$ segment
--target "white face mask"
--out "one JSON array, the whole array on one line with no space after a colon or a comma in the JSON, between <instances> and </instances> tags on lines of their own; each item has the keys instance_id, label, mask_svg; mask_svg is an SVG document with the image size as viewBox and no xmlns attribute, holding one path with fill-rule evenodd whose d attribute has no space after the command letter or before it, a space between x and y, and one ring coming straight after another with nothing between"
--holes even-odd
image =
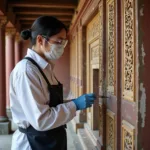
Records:
<instances>
[{"instance_id":1,"label":"white face mask","mask_svg":"<svg viewBox=\"0 0 150 150\"><path fill-rule=\"evenodd\" d=\"M60 58L64 52L64 46L62 45L56 44L52 44L48 43L51 45L50 49L51 50L47 52L46 50L44 53L44 54L46 58L46 59L51 60L55 60Z\"/></svg>"}]
</instances>

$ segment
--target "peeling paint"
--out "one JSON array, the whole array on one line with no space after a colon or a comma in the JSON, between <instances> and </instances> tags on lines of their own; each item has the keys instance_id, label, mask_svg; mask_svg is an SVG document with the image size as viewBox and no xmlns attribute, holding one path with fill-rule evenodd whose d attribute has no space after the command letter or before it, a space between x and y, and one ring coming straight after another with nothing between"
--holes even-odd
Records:
<instances>
[{"instance_id":1,"label":"peeling paint","mask_svg":"<svg viewBox=\"0 0 150 150\"><path fill-rule=\"evenodd\" d=\"M146 55L145 51L144 53L144 48L143 43L141 48L142 52L142 62L143 66L145 63L144 62L144 58Z\"/></svg>"},{"instance_id":2,"label":"peeling paint","mask_svg":"<svg viewBox=\"0 0 150 150\"><path fill-rule=\"evenodd\" d=\"M143 6L140 10L140 16L144 16L144 4Z\"/></svg>"},{"instance_id":3,"label":"peeling paint","mask_svg":"<svg viewBox=\"0 0 150 150\"><path fill-rule=\"evenodd\" d=\"M143 85L143 83L141 83L140 86L141 95L140 104L140 110L142 122L141 123L141 127L144 127L145 125L146 109L146 91Z\"/></svg>"}]
</instances>

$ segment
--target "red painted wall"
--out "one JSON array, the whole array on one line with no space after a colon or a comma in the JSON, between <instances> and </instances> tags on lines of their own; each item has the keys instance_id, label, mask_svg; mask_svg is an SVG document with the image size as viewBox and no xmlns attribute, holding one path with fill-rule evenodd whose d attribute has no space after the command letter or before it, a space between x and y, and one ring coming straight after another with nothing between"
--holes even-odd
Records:
<instances>
[{"instance_id":1,"label":"red painted wall","mask_svg":"<svg viewBox=\"0 0 150 150\"><path fill-rule=\"evenodd\" d=\"M70 51L69 44L68 44L62 57L58 60L53 63L55 63L55 67L54 70L55 74L59 81L63 84L64 98L66 98L69 93L70 89L70 57L69 59L70 55ZM30 46L30 42L28 41L23 41L22 48L22 58L26 55L27 49Z\"/></svg>"},{"instance_id":2,"label":"red painted wall","mask_svg":"<svg viewBox=\"0 0 150 150\"><path fill-rule=\"evenodd\" d=\"M150 128L150 41L150 18L150 1L148 0L142 0L141 3L145 2L144 3L143 7L144 7L143 15L142 12L140 16L141 22L141 30L142 36L141 36L143 43L143 50L145 53L143 71L142 69L143 75L142 73L141 78L143 81L143 87L145 88L146 100L145 109L146 107L145 117L142 122L143 122L145 118L145 123L143 128L142 126L142 132L141 141L143 150L150 150L150 144L149 140L150 132L149 126ZM141 93L141 98L142 96L142 91ZM142 50L142 45L141 48ZM143 105L142 107L144 107ZM142 101L142 98L141 99Z\"/></svg>"}]
</instances>

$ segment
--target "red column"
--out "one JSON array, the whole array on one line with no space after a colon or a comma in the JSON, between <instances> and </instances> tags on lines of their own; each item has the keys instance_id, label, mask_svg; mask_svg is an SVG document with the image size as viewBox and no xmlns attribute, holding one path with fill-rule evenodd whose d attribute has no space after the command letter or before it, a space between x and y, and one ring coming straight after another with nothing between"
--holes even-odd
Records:
<instances>
[{"instance_id":1,"label":"red column","mask_svg":"<svg viewBox=\"0 0 150 150\"><path fill-rule=\"evenodd\" d=\"M8 120L7 116L6 115L6 91L5 76L6 76L5 73L5 25L7 20L5 16L0 16L0 122L4 122Z\"/></svg>"},{"instance_id":2,"label":"red column","mask_svg":"<svg viewBox=\"0 0 150 150\"><path fill-rule=\"evenodd\" d=\"M17 64L21 59L21 48L20 50L21 46L21 40L20 35L21 34L17 33L15 39L15 64Z\"/></svg>"},{"instance_id":3,"label":"red column","mask_svg":"<svg viewBox=\"0 0 150 150\"><path fill-rule=\"evenodd\" d=\"M15 64L14 49L15 45L14 44L15 40L15 36L16 30L15 28L6 28L6 58L5 56L6 60L6 93L7 105L7 109L11 108L10 107L9 94L9 78L10 74L13 69Z\"/></svg>"}]
</instances>

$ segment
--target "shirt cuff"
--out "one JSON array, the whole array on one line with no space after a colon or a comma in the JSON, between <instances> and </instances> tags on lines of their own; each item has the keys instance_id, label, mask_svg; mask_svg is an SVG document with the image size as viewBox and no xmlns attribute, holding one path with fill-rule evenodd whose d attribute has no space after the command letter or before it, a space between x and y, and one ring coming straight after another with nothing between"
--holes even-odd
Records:
<instances>
[{"instance_id":1,"label":"shirt cuff","mask_svg":"<svg viewBox=\"0 0 150 150\"><path fill-rule=\"evenodd\" d=\"M71 101L72 102L69 102L67 103L69 108L71 111L72 117L75 117L76 115L77 108L76 107L75 103Z\"/></svg>"}]
</instances>

